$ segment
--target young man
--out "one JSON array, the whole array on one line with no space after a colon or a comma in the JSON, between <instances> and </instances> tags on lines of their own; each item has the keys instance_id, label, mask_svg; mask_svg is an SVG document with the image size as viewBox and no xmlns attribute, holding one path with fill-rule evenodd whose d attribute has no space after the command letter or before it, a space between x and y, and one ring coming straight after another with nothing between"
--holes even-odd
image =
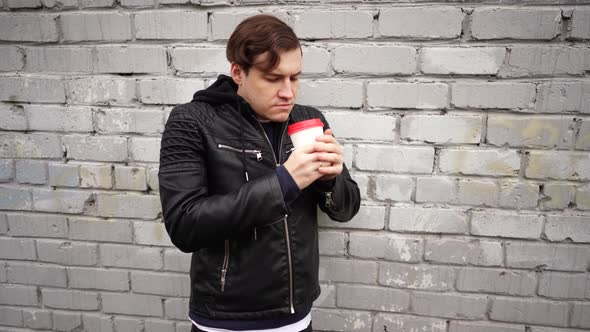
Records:
<instances>
[{"instance_id":1,"label":"young man","mask_svg":"<svg viewBox=\"0 0 590 332\"><path fill-rule=\"evenodd\" d=\"M343 150L333 136L323 115L316 109L295 104L301 69L302 54L299 42L291 28L274 16L258 15L242 22L231 35L227 47L227 57L231 64L231 77L221 75L208 89L196 92L191 103L177 106L172 110L162 137L159 174L160 194L165 225L172 241L182 252L192 252L190 273L191 285L189 316L193 324L192 331L249 331L288 332L311 331L311 309L313 301L319 296L318 270L319 266L317 206L336 221L347 222L357 213L360 203L359 190L343 163ZM295 149L287 133L288 124L319 117L324 123L325 134L305 148Z\"/></svg>"}]
</instances>

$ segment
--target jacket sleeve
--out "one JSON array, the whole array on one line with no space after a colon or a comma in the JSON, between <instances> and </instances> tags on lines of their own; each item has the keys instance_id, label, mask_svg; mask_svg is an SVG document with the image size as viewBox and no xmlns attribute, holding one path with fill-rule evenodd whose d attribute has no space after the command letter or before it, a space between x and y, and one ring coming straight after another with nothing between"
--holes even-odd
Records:
<instances>
[{"instance_id":1,"label":"jacket sleeve","mask_svg":"<svg viewBox=\"0 0 590 332\"><path fill-rule=\"evenodd\" d=\"M358 213L360 206L360 192L357 183L351 177L346 166L344 163L342 173L332 180L325 183L319 180L314 183L314 188L319 194L318 204L320 209L330 217L333 221L345 222L349 221ZM329 125L322 113L318 111L320 117L324 124L324 130L329 129Z\"/></svg>"},{"instance_id":2,"label":"jacket sleeve","mask_svg":"<svg viewBox=\"0 0 590 332\"><path fill-rule=\"evenodd\" d=\"M207 181L206 154L202 143L203 139L198 120L181 105L174 108L169 117L162 137L160 153L159 185L164 224L173 244L184 252L191 252L217 244L222 240L245 230L281 217L286 209L277 176L273 174L255 179L245 183L233 192L221 195L209 195ZM260 218L261 215L269 218Z\"/></svg>"}]
</instances>

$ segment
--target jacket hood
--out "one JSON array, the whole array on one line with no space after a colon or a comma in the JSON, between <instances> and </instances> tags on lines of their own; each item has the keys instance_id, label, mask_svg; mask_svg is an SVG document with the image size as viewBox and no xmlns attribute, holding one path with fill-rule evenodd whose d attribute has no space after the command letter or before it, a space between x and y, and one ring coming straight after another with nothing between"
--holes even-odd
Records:
<instances>
[{"instance_id":1,"label":"jacket hood","mask_svg":"<svg viewBox=\"0 0 590 332\"><path fill-rule=\"evenodd\" d=\"M204 102L210 104L217 104L234 103L242 98L237 95L237 91L238 87L231 77L224 75L219 75L216 81L210 86L204 90L200 90L194 93L193 98L191 102Z\"/></svg>"}]
</instances>

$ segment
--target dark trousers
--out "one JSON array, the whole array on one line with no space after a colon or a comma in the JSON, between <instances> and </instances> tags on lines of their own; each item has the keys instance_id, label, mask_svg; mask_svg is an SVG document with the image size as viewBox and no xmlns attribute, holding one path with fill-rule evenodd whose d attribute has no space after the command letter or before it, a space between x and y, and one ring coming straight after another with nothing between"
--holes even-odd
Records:
<instances>
[{"instance_id":1,"label":"dark trousers","mask_svg":"<svg viewBox=\"0 0 590 332\"><path fill-rule=\"evenodd\" d=\"M313 332L312 328L312 324L310 322L310 325L305 329L300 332ZM199 329L193 324L192 327L191 332L205 332Z\"/></svg>"}]
</instances>

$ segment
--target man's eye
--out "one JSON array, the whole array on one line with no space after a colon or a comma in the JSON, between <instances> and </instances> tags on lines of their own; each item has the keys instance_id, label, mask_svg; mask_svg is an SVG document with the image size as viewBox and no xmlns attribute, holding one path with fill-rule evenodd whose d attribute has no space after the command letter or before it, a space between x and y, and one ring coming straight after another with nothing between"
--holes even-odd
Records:
<instances>
[{"instance_id":1,"label":"man's eye","mask_svg":"<svg viewBox=\"0 0 590 332\"><path fill-rule=\"evenodd\" d=\"M268 77L267 80L271 82L275 82L279 80L277 77Z\"/></svg>"},{"instance_id":2,"label":"man's eye","mask_svg":"<svg viewBox=\"0 0 590 332\"><path fill-rule=\"evenodd\" d=\"M298 81L299 79L299 77L291 77L291 81Z\"/></svg>"}]
</instances>

